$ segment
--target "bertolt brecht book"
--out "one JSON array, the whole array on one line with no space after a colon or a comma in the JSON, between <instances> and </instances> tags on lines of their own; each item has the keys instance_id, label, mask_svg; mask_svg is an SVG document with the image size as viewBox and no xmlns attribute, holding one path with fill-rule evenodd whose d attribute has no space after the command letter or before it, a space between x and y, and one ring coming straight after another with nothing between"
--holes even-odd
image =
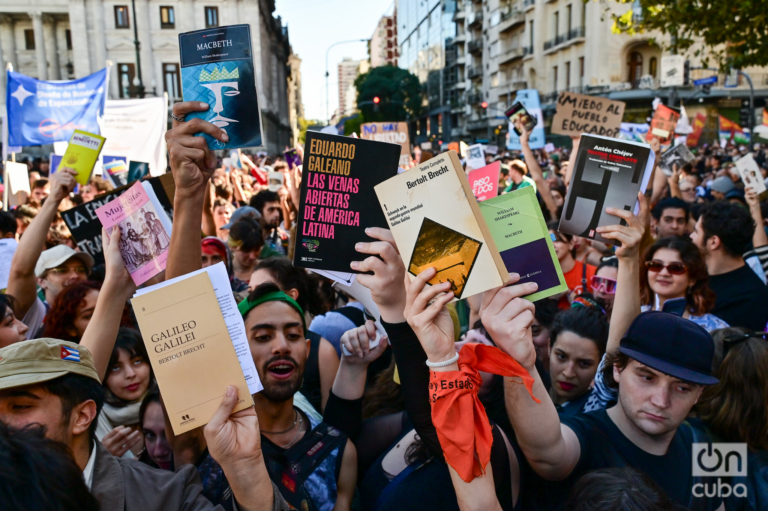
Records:
<instances>
[{"instance_id":1,"label":"bertolt brecht book","mask_svg":"<svg viewBox=\"0 0 768 511\"><path fill-rule=\"evenodd\" d=\"M174 434L177 435L207 424L219 406L229 384L238 388L238 402L234 411L245 409L254 403L208 273L203 272L135 297L131 301Z\"/></svg>"},{"instance_id":2,"label":"bertolt brecht book","mask_svg":"<svg viewBox=\"0 0 768 511\"><path fill-rule=\"evenodd\" d=\"M209 104L208 111L186 114L186 120L197 117L212 123L227 133L229 141L225 143L203 133L197 134L206 138L209 149L232 149L244 147L263 146L261 119L256 89L250 29L250 25L232 25L179 34L183 101L199 101Z\"/></svg>"}]
</instances>

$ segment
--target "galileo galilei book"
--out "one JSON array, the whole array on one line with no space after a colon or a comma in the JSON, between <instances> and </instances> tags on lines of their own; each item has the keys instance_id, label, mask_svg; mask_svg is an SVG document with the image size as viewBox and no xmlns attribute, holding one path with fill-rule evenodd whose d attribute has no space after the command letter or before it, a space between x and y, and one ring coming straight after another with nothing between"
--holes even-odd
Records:
<instances>
[{"instance_id":1,"label":"galileo galilei book","mask_svg":"<svg viewBox=\"0 0 768 511\"><path fill-rule=\"evenodd\" d=\"M387 222L374 194L374 186L398 174L401 146L397 144L307 131L305 146L293 265L297 267L337 272L356 273L350 266L351 261L361 261L369 256L355 251L355 243L375 241L364 233L367 227L387 228Z\"/></svg>"},{"instance_id":2,"label":"galileo galilei book","mask_svg":"<svg viewBox=\"0 0 768 511\"><path fill-rule=\"evenodd\" d=\"M201 30L179 34L182 88L184 101L198 101L208 103L208 111L186 114L186 120L198 117L212 123L227 133L229 141L224 143L206 134L197 134L206 138L209 149L234 149L244 147L255 147L264 145L259 106L256 89L250 25L232 25Z\"/></svg>"},{"instance_id":3,"label":"galileo galilei book","mask_svg":"<svg viewBox=\"0 0 768 511\"><path fill-rule=\"evenodd\" d=\"M647 144L593 135L582 134L573 170L571 183L566 197L558 231L595 240L617 246L618 242L604 238L596 232L597 227L617 224L622 221L619 217L606 213L606 208L611 207L637 213L639 209L638 192L645 192L655 163L655 154Z\"/></svg>"},{"instance_id":4,"label":"galileo galilei book","mask_svg":"<svg viewBox=\"0 0 768 511\"><path fill-rule=\"evenodd\" d=\"M438 273L429 283L433 285L449 282L456 299L466 298L505 284L509 279L509 274L482 214L456 152L448 151L376 186L375 190L408 274L414 278L429 267L434 267Z\"/></svg>"}]
</instances>

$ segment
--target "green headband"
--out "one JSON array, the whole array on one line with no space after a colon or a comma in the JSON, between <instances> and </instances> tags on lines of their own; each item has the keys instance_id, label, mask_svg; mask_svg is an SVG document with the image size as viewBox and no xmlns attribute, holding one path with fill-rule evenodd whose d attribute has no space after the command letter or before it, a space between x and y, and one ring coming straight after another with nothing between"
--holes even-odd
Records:
<instances>
[{"instance_id":1,"label":"green headband","mask_svg":"<svg viewBox=\"0 0 768 511\"><path fill-rule=\"evenodd\" d=\"M296 310L299 314L301 318L305 335L307 330L305 317L301 307L292 297L281 291L275 291L265 294L255 300L250 301L247 297L238 304L238 309L242 317L244 317L254 308L264 303L274 301L281 301L286 303Z\"/></svg>"}]
</instances>

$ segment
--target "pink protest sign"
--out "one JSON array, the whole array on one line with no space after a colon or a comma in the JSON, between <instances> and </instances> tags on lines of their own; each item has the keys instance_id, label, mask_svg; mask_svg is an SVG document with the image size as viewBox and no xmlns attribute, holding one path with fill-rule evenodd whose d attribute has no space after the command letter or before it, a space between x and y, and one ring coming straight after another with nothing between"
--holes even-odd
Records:
<instances>
[{"instance_id":1,"label":"pink protest sign","mask_svg":"<svg viewBox=\"0 0 768 511\"><path fill-rule=\"evenodd\" d=\"M496 197L498 194L498 186L501 163L497 161L473 171L468 174L469 183L477 200L482 201Z\"/></svg>"}]
</instances>

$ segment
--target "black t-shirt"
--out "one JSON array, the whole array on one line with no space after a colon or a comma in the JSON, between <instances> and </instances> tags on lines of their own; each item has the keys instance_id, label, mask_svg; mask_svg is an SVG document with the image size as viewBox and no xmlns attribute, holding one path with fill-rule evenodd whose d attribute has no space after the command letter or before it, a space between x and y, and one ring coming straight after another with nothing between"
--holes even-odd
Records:
<instances>
[{"instance_id":1,"label":"black t-shirt","mask_svg":"<svg viewBox=\"0 0 768 511\"><path fill-rule=\"evenodd\" d=\"M715 308L710 312L723 320L733 327L745 327L757 331L763 331L768 323L768 288L747 264L740 268L724 274L709 276L709 287L716 295Z\"/></svg>"},{"instance_id":2,"label":"black t-shirt","mask_svg":"<svg viewBox=\"0 0 768 511\"><path fill-rule=\"evenodd\" d=\"M659 485L673 501L687 508L701 510L715 510L720 506L722 498L693 498L694 479L692 473L692 444L695 440L692 427L687 422L679 427L669 446L666 455L660 456L651 454L639 448L624 435L609 417L605 409L581 414L562 422L568 426L575 432L580 443L581 451L580 460L568 480L575 482L577 478L592 470L616 467L630 466L645 473ZM704 432L698 432L698 441L703 442L708 438Z\"/></svg>"}]
</instances>

